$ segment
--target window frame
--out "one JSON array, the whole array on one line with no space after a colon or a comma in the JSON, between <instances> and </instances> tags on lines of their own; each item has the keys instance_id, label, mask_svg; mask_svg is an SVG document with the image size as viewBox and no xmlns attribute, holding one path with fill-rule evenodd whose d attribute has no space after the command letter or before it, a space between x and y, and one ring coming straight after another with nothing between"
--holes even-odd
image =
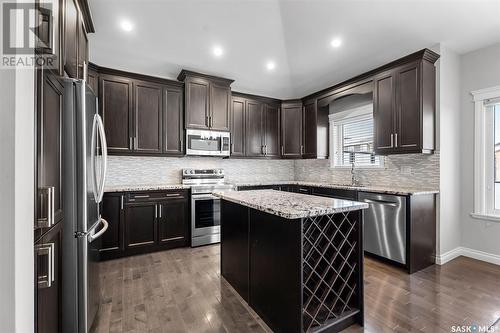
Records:
<instances>
[{"instance_id":1,"label":"window frame","mask_svg":"<svg viewBox=\"0 0 500 333\"><path fill-rule=\"evenodd\" d=\"M472 217L496 222L500 222L500 209L495 209L495 192L494 183L495 177L494 173L495 169L494 160L494 113L492 100L496 103L500 103L500 86L496 86L489 88L483 89L471 92L474 103L474 196L474 210L471 214Z\"/></svg>"},{"instance_id":2,"label":"window frame","mask_svg":"<svg viewBox=\"0 0 500 333\"><path fill-rule=\"evenodd\" d=\"M342 155L335 153L338 147L342 135L341 131L335 131L336 127L354 121L359 120L359 121L371 118L373 119L373 104L369 104L362 106L328 115L329 117L330 159L330 169L352 169L352 164L335 164L342 161ZM359 170L366 169L370 170L377 169L385 169L385 156L376 155L380 159L380 164L368 165L355 165L354 168Z\"/></svg>"}]
</instances>

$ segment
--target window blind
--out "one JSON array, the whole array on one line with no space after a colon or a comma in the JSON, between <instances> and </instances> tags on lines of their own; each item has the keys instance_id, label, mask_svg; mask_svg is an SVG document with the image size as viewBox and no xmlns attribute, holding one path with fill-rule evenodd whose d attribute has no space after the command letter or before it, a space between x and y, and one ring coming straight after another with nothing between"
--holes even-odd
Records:
<instances>
[{"instance_id":1,"label":"window blind","mask_svg":"<svg viewBox=\"0 0 500 333\"><path fill-rule=\"evenodd\" d=\"M355 119L344 121L341 125L341 139L339 143L342 146L338 147L342 154L342 165L349 165L353 163L356 165L378 165L380 162L379 157L374 155L373 150L373 130L374 122L372 117L365 117L361 119Z\"/></svg>"}]
</instances>

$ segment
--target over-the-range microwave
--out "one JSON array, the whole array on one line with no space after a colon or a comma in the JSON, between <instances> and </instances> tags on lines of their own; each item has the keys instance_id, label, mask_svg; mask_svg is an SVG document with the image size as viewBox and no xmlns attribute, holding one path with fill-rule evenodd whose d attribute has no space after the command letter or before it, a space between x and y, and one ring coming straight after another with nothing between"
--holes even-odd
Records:
<instances>
[{"instance_id":1,"label":"over-the-range microwave","mask_svg":"<svg viewBox=\"0 0 500 333\"><path fill-rule=\"evenodd\" d=\"M218 131L202 130L186 129L186 155L215 156L230 156L230 133Z\"/></svg>"}]
</instances>

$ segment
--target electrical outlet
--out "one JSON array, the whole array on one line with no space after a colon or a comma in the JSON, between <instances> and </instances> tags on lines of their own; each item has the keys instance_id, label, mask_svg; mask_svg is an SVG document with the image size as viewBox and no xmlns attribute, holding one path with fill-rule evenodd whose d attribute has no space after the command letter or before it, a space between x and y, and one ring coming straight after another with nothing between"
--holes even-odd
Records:
<instances>
[{"instance_id":1,"label":"electrical outlet","mask_svg":"<svg viewBox=\"0 0 500 333\"><path fill-rule=\"evenodd\" d=\"M405 175L411 175L412 173L412 167L410 166L401 166L401 173Z\"/></svg>"}]
</instances>

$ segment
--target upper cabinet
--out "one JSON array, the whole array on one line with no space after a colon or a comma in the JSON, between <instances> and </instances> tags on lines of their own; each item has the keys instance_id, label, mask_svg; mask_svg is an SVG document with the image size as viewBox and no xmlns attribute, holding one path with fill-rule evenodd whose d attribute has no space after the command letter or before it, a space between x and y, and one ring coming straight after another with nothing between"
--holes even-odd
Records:
<instances>
[{"instance_id":1,"label":"upper cabinet","mask_svg":"<svg viewBox=\"0 0 500 333\"><path fill-rule=\"evenodd\" d=\"M98 68L100 111L103 117L108 146L109 154L136 155L183 155L183 87L182 83L149 77L136 74L102 68ZM89 77L93 76L95 72L89 72ZM92 64L93 71L98 67Z\"/></svg>"},{"instance_id":2,"label":"upper cabinet","mask_svg":"<svg viewBox=\"0 0 500 333\"><path fill-rule=\"evenodd\" d=\"M281 156L284 158L302 158L303 149L302 134L303 134L302 127L303 113L301 101L284 101L281 106Z\"/></svg>"},{"instance_id":3,"label":"upper cabinet","mask_svg":"<svg viewBox=\"0 0 500 333\"><path fill-rule=\"evenodd\" d=\"M92 22L87 16L88 5L82 1L72 0L65 0L64 13L65 13L64 26L64 69L69 77L83 79L85 74L87 71L86 67L89 61L88 39L87 34L89 32L94 32ZM78 9L83 7L83 12Z\"/></svg>"},{"instance_id":4,"label":"upper cabinet","mask_svg":"<svg viewBox=\"0 0 500 333\"><path fill-rule=\"evenodd\" d=\"M378 74L374 78L373 96L374 132L374 146L376 154L423 153L430 153L434 152L435 96L435 69L434 64L439 56L431 51L425 50L419 59L401 64Z\"/></svg>"},{"instance_id":5,"label":"upper cabinet","mask_svg":"<svg viewBox=\"0 0 500 333\"><path fill-rule=\"evenodd\" d=\"M185 70L182 70L177 79L185 83L185 128L230 131L231 92L230 84L234 81L227 79L212 76Z\"/></svg>"}]
</instances>

